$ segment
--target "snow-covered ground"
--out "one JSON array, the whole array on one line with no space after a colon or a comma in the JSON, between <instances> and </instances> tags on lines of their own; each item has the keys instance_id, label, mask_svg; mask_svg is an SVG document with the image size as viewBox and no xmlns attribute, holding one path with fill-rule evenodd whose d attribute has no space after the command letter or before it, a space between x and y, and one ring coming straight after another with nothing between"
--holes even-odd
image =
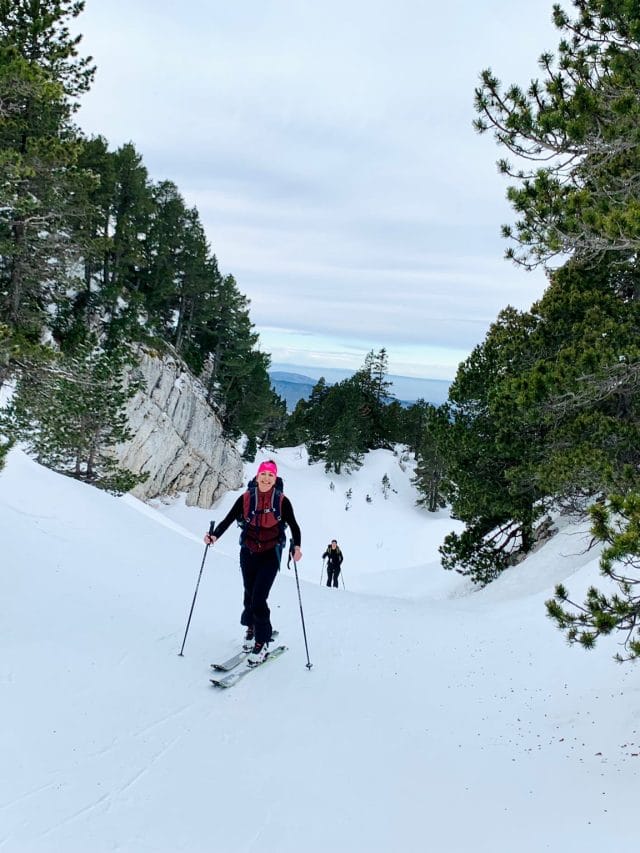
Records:
<instances>
[{"instance_id":1,"label":"snow-covered ground","mask_svg":"<svg viewBox=\"0 0 640 853\"><path fill-rule=\"evenodd\" d=\"M474 591L465 579L440 569L436 547L453 524L444 512L435 517L415 508L409 468L390 452L374 452L355 476L329 477L297 448L277 453L278 464L303 531L303 559L298 568L313 670L307 670L295 579L284 563L271 596L273 621L290 651L226 692L209 685L209 662L230 655L238 643L241 582L237 566L237 530L232 527L207 555L184 657L178 655L204 551L202 536L212 518L220 520L237 495L228 495L211 511L185 507L181 501L148 507L128 497L115 498L41 468L16 449L0 477L0 850L4 853L99 853L103 851L217 853L393 853L529 853L609 850L622 853L638 849L635 812L640 761L640 684L636 667L614 665L615 638L590 653L570 648L546 617L543 602L562 579L577 596L598 577L596 552L586 550L586 531L564 526L552 541L484 591ZM344 590L320 586L321 552L334 536L345 552ZM386 473L394 490L385 501L380 480Z\"/></svg>"}]
</instances>

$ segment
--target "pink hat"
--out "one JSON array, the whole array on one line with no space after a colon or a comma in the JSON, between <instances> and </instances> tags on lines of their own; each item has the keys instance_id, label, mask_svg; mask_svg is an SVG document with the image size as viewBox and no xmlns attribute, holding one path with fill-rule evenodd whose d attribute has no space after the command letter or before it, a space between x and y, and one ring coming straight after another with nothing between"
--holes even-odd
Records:
<instances>
[{"instance_id":1,"label":"pink hat","mask_svg":"<svg viewBox=\"0 0 640 853\"><path fill-rule=\"evenodd\" d=\"M261 473L266 471L271 473L275 476L277 476L277 467L275 462L271 460L260 463L258 468L257 475Z\"/></svg>"}]
</instances>

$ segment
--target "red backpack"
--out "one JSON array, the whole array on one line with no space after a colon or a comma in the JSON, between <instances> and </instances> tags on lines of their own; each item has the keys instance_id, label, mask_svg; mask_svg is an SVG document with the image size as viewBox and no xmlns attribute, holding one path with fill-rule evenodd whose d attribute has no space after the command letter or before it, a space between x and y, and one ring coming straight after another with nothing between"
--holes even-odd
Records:
<instances>
[{"instance_id":1,"label":"red backpack","mask_svg":"<svg viewBox=\"0 0 640 853\"><path fill-rule=\"evenodd\" d=\"M271 495L271 501L268 507L259 511L258 490L257 480L254 476L249 482L243 497L243 519L237 523L241 526L240 542L241 546L246 544L248 531L252 528L257 531L263 527L273 527L273 523L263 524L264 516L272 513L279 528L277 544L281 549L286 541L286 525L282 518L281 511L283 495L283 478L277 477Z\"/></svg>"}]
</instances>

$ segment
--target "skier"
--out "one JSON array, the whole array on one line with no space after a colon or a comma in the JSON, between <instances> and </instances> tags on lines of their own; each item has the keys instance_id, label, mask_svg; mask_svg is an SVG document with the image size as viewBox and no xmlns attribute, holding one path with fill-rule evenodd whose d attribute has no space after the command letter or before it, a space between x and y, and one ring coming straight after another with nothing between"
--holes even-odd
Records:
<instances>
[{"instance_id":1,"label":"skier","mask_svg":"<svg viewBox=\"0 0 640 853\"><path fill-rule=\"evenodd\" d=\"M240 563L244 587L243 609L240 621L246 628L245 644L254 643L247 660L252 666L261 663L268 657L272 631L269 606L267 601L270 590L280 566L282 552L285 541L285 526L289 524L295 548L293 558L296 563L301 559L301 533L290 500L282 494L282 480L277 477L277 465L272 459L259 465L256 477L251 480L246 491L238 498L225 518L215 527L213 535L205 534L204 542L212 546L235 520L242 528L240 540Z\"/></svg>"},{"instance_id":2,"label":"skier","mask_svg":"<svg viewBox=\"0 0 640 853\"><path fill-rule=\"evenodd\" d=\"M327 559L327 587L332 586L336 588L339 586L338 579L340 572L340 568L343 561L343 555L337 543L337 540L333 539L322 556L322 559Z\"/></svg>"}]
</instances>

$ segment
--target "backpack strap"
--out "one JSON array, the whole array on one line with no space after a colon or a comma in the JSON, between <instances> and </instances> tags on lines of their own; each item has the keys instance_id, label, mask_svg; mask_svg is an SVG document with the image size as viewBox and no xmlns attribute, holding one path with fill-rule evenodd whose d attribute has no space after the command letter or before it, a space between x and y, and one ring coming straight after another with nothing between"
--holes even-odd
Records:
<instances>
[{"instance_id":1,"label":"backpack strap","mask_svg":"<svg viewBox=\"0 0 640 853\"><path fill-rule=\"evenodd\" d=\"M247 485L247 490L243 499L244 521L244 525L250 524L256 514L257 508L257 482L255 476Z\"/></svg>"},{"instance_id":2,"label":"backpack strap","mask_svg":"<svg viewBox=\"0 0 640 853\"><path fill-rule=\"evenodd\" d=\"M279 525L280 532L279 543L283 549L286 540L286 525L282 519L283 484L282 479L278 477L272 495L272 510Z\"/></svg>"},{"instance_id":3,"label":"backpack strap","mask_svg":"<svg viewBox=\"0 0 640 853\"><path fill-rule=\"evenodd\" d=\"M277 520L280 524L282 521L282 510L283 488L283 483L281 478L277 478L275 486L272 495L272 504L271 508L274 513Z\"/></svg>"}]
</instances>

